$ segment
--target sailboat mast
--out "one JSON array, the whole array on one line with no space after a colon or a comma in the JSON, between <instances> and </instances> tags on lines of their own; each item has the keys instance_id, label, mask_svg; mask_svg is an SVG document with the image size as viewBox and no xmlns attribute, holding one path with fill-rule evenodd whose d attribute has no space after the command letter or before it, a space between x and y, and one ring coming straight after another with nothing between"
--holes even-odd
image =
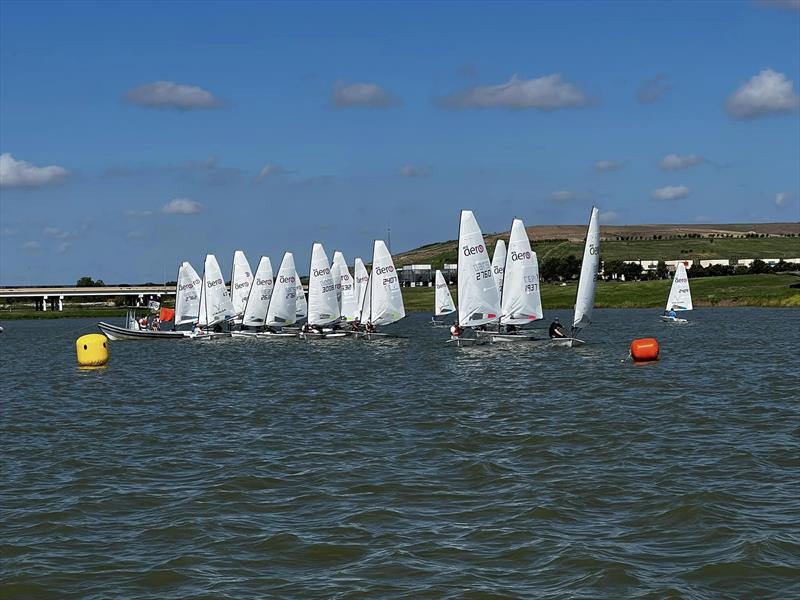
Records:
<instances>
[{"instance_id":1,"label":"sailboat mast","mask_svg":"<svg viewBox=\"0 0 800 600\"><path fill-rule=\"evenodd\" d=\"M459 304L459 308L461 305L462 297L461 290L462 286L461 267L461 256L462 254L460 246L461 238L461 226L463 219L463 215L464 209L461 210L459 220L459 225L457 253L457 291ZM460 307L457 312L457 322L459 327L463 326L460 320Z\"/></svg>"}]
</instances>

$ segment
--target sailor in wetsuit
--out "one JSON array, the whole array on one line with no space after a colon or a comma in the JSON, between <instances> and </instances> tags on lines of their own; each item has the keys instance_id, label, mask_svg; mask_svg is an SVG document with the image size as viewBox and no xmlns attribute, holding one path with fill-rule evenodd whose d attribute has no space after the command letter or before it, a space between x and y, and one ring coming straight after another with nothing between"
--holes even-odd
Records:
<instances>
[{"instance_id":1,"label":"sailor in wetsuit","mask_svg":"<svg viewBox=\"0 0 800 600\"><path fill-rule=\"evenodd\" d=\"M567 337L562 325L558 317L556 317L549 327L549 338L563 338Z\"/></svg>"}]
</instances>

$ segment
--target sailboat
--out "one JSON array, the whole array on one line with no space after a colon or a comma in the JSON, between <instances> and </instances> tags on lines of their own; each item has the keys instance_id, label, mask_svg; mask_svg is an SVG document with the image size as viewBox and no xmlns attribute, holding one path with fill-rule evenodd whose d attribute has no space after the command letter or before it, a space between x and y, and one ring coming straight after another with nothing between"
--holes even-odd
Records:
<instances>
[{"instance_id":1,"label":"sailboat","mask_svg":"<svg viewBox=\"0 0 800 600\"><path fill-rule=\"evenodd\" d=\"M434 317L432 317L432 325L435 327L444 327L444 321L437 319L437 317L442 317L455 312L456 308L451 293L442 273L441 270L436 270L435 277Z\"/></svg>"},{"instance_id":2,"label":"sailboat","mask_svg":"<svg viewBox=\"0 0 800 600\"><path fill-rule=\"evenodd\" d=\"M257 334L257 337L296 337L296 332L284 332L283 328L293 325L297 318L297 286L299 279L297 275L293 254L286 251L281 262L275 282L265 319L267 331ZM302 284L300 288L302 294Z\"/></svg>"},{"instance_id":3,"label":"sailboat","mask_svg":"<svg viewBox=\"0 0 800 600\"><path fill-rule=\"evenodd\" d=\"M477 337L463 337L467 330L498 322L500 314L500 295L494 278L492 266L488 256L482 233L472 211L462 210L460 218L458 254L458 325L461 334L451 336L450 340L458 346L477 343Z\"/></svg>"},{"instance_id":4,"label":"sailboat","mask_svg":"<svg viewBox=\"0 0 800 600\"><path fill-rule=\"evenodd\" d=\"M323 331L323 326L337 323L340 318L339 306L336 296L336 289L331 272L330 264L322 244L315 242L312 247L312 253L309 276L308 309L308 321L300 335L306 338L343 337L345 332Z\"/></svg>"},{"instance_id":5,"label":"sailboat","mask_svg":"<svg viewBox=\"0 0 800 600\"><path fill-rule=\"evenodd\" d=\"M335 278L333 282L338 283L337 292L337 298L339 302L340 314L342 318L345 322L353 322L359 315L359 305L357 299L354 283L342 252L336 251L334 255L332 270Z\"/></svg>"},{"instance_id":6,"label":"sailboat","mask_svg":"<svg viewBox=\"0 0 800 600\"><path fill-rule=\"evenodd\" d=\"M242 337L255 336L265 325L267 311L273 291L274 282L271 262L268 257L262 256L257 267L242 315L241 330L231 332L234 337Z\"/></svg>"},{"instance_id":7,"label":"sailboat","mask_svg":"<svg viewBox=\"0 0 800 600\"><path fill-rule=\"evenodd\" d=\"M361 258L357 257L354 262L354 282L358 309L363 305L364 297L366 293L369 280L369 274Z\"/></svg>"},{"instance_id":8,"label":"sailboat","mask_svg":"<svg viewBox=\"0 0 800 600\"><path fill-rule=\"evenodd\" d=\"M506 264L507 252L506 245L503 239L498 239L496 243L492 260L492 268L495 280L499 293L502 294L504 282L504 273Z\"/></svg>"},{"instance_id":9,"label":"sailboat","mask_svg":"<svg viewBox=\"0 0 800 600\"><path fill-rule=\"evenodd\" d=\"M492 335L492 341L499 342L531 341L529 334L515 331L517 327L530 324L543 318L543 313L540 293L538 259L536 253L531 250L530 242L522 219L513 219L511 233L503 274L504 282L501 294L501 305L500 328L497 334Z\"/></svg>"},{"instance_id":10,"label":"sailboat","mask_svg":"<svg viewBox=\"0 0 800 600\"><path fill-rule=\"evenodd\" d=\"M152 330L142 329L135 317L135 310L128 311L125 328L104 322L98 323L98 327L110 340L151 339L186 339L192 334L186 330L177 330L179 326L197 322L199 313L200 295L202 282L200 277L190 263L184 261L179 268L176 283L176 296L174 314L174 327L173 331Z\"/></svg>"},{"instance_id":11,"label":"sailboat","mask_svg":"<svg viewBox=\"0 0 800 600\"><path fill-rule=\"evenodd\" d=\"M233 323L240 324L242 320L243 315L250 291L253 279L253 275L248 261L244 253L240 250L235 250L231 273L230 288L230 294L231 300L234 310Z\"/></svg>"},{"instance_id":12,"label":"sailboat","mask_svg":"<svg viewBox=\"0 0 800 600\"><path fill-rule=\"evenodd\" d=\"M299 275L295 270L296 284L296 322L306 319L308 315L308 305L304 289Z\"/></svg>"},{"instance_id":13,"label":"sailboat","mask_svg":"<svg viewBox=\"0 0 800 600\"><path fill-rule=\"evenodd\" d=\"M599 270L600 254L600 234L598 220L599 209L592 207L585 243L583 258L578 286L571 332L569 337L561 338L552 338L552 342L557 345L571 347L585 344L585 342L575 337L580 329L591 324L591 318L594 304L597 274Z\"/></svg>"},{"instance_id":14,"label":"sailboat","mask_svg":"<svg viewBox=\"0 0 800 600\"><path fill-rule=\"evenodd\" d=\"M660 317L663 321L671 323L687 323L687 319L678 317L674 313L680 311L692 311L693 307L690 288L686 268L684 262L679 262L676 269L665 309L665 314Z\"/></svg>"},{"instance_id":15,"label":"sailboat","mask_svg":"<svg viewBox=\"0 0 800 600\"><path fill-rule=\"evenodd\" d=\"M358 337L368 339L377 336L384 336L388 335L376 331L377 326L393 324L406 316L399 280L391 255L385 243L381 240L375 240L373 250L372 272L370 276L360 313L360 321L366 330L356 332Z\"/></svg>"},{"instance_id":16,"label":"sailboat","mask_svg":"<svg viewBox=\"0 0 800 600\"><path fill-rule=\"evenodd\" d=\"M235 313L230 294L225 284L220 267L215 256L208 254L205 260L200 299L198 325L202 331L194 337L205 339L212 339L218 337L229 337L231 333L222 331L222 324L230 320Z\"/></svg>"}]
</instances>

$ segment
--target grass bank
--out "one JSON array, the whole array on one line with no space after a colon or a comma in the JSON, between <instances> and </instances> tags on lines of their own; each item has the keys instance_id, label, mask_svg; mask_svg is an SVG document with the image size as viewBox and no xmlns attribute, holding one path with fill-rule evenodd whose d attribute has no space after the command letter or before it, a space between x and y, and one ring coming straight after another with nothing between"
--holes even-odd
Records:
<instances>
[{"instance_id":1,"label":"grass bank","mask_svg":"<svg viewBox=\"0 0 800 600\"><path fill-rule=\"evenodd\" d=\"M800 277L787 274L765 274L698 278L690 280L694 306L800 307L800 288L791 288L790 285L800 283ZM596 301L596 306L603 308L651 308L664 307L672 280L637 282L598 282ZM576 281L563 286L556 284L543 284L542 289L543 309L572 308L576 294ZM433 288L403 288L404 303L408 311L432 312L433 302ZM457 302L457 294L454 287L450 290Z\"/></svg>"}]
</instances>

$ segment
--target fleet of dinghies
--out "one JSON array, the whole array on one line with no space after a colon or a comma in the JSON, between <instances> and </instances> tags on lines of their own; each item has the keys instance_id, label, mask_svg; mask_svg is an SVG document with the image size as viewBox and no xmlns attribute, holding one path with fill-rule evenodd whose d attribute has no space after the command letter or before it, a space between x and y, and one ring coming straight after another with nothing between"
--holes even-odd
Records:
<instances>
[{"instance_id":1,"label":"fleet of dinghies","mask_svg":"<svg viewBox=\"0 0 800 600\"><path fill-rule=\"evenodd\" d=\"M375 240L370 272L360 257L354 260L352 277L343 253L335 251L331 262L321 242L312 244L307 298L292 253L284 253L276 275L269 257L261 256L254 274L243 251L234 252L229 289L214 254L206 255L202 278L187 261L181 264L177 276L174 321L171 330L149 329L129 313L125 328L100 322L99 327L110 339L140 339L153 338L188 339L300 337L306 339L341 338L349 335L367 340L392 335L378 330L406 317L398 273L385 242ZM507 248L503 239L496 242L492 259L473 211L462 210L459 223L457 276L458 296L457 307L441 270L435 271L434 314L431 325L444 327L444 316L455 315L448 342L461 346L498 342L539 342L532 327L543 319L538 260L522 219L513 219ZM551 343L571 347L586 343L577 337L580 330L591 324L600 254L599 210L593 207L590 216L570 333L551 334ZM678 264L663 320L682 322L673 311L693 310L685 266Z\"/></svg>"},{"instance_id":2,"label":"fleet of dinghies","mask_svg":"<svg viewBox=\"0 0 800 600\"><path fill-rule=\"evenodd\" d=\"M215 339L223 337L259 339L277 337L300 337L306 339L338 338L348 335L368 339L389 334L378 331L378 327L389 325L406 316L399 281L391 255L383 241L376 241L373 249L372 276L360 258L354 262L355 279L351 274L343 254L336 250L331 263L321 243L314 243L312 247L307 298L292 253L286 251L275 276L270 258L262 255L254 274L244 253L239 250L235 252L231 271L230 288L227 287L216 257L210 254L206 256L202 278L187 261L181 264L176 283L175 314L171 329L149 328L130 311L125 328L102 322L97 325L111 339Z\"/></svg>"}]
</instances>

